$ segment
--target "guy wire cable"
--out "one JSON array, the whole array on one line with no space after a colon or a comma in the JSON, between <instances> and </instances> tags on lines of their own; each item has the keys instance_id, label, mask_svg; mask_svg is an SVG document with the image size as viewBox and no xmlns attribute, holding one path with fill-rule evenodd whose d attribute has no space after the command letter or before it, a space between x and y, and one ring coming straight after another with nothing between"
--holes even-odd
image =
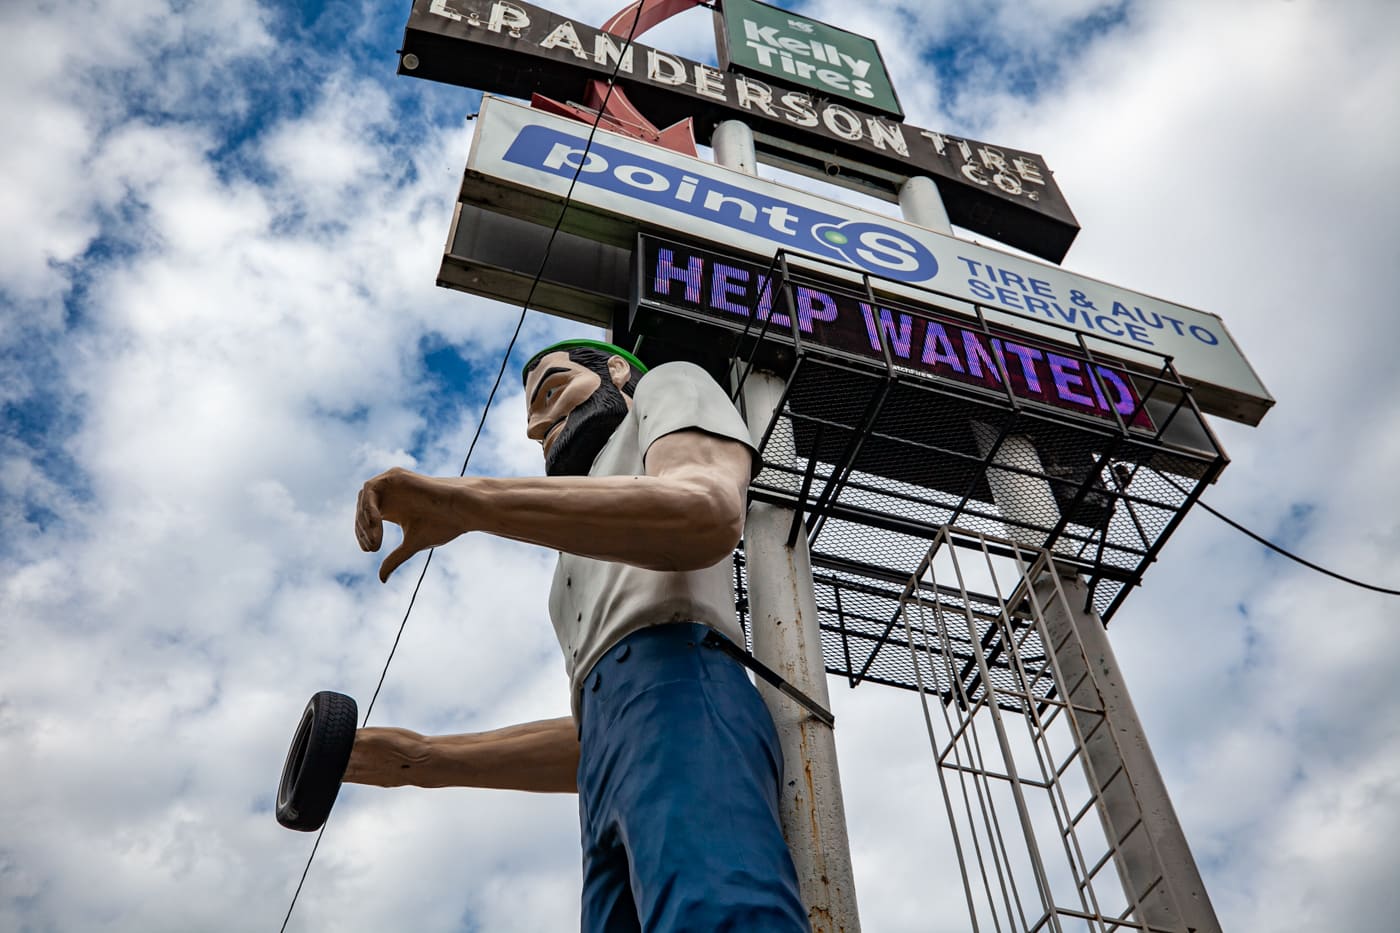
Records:
<instances>
[{"instance_id":1,"label":"guy wire cable","mask_svg":"<svg viewBox=\"0 0 1400 933\"><path fill-rule=\"evenodd\" d=\"M521 330L535 292L546 268L552 247L567 212L578 177L587 161L596 133L611 96L625 53L631 46L645 0L637 0L637 10L612 73L607 82L607 89L591 127L579 164L572 177L557 219L548 238L542 258L523 303L514 329L505 351L459 473L459 478L464 476L509 362L510 357ZM369 719L432 559L435 548L430 548L413 590L372 697L366 709L362 727L367 726ZM329 815L318 833L280 928L280 933L285 932L329 821Z\"/></svg>"}]
</instances>

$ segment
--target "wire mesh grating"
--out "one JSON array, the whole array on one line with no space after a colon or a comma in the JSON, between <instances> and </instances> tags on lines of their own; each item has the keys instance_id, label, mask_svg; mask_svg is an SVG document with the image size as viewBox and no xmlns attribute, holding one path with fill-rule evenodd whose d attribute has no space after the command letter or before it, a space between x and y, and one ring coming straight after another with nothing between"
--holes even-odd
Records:
<instances>
[{"instance_id":1,"label":"wire mesh grating","mask_svg":"<svg viewBox=\"0 0 1400 933\"><path fill-rule=\"evenodd\" d=\"M1188 508L1228 462L1193 406L1175 405L1152 435L1103 421L1047 411L998 396L917 378L803 344L789 375L783 401L764 434L761 471L750 490L753 498L794 508L802 513L815 565L865 563L874 576L904 572L939 528L952 525L1049 550L1089 579L1095 607L1107 621L1138 582ZM1189 390L1178 382L1174 387L1189 401ZM1189 445L1171 439L1176 435L1192 439Z\"/></svg>"}]
</instances>

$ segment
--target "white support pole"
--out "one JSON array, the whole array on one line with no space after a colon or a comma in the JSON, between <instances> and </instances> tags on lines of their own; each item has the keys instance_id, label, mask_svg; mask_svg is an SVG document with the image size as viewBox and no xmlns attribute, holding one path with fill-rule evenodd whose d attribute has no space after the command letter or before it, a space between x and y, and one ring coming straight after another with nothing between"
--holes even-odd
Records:
<instances>
[{"instance_id":1,"label":"white support pole","mask_svg":"<svg viewBox=\"0 0 1400 933\"><path fill-rule=\"evenodd\" d=\"M993 499L1004 521L1005 536L1028 548L1039 549L1044 545L1047 535L1042 529L1054 529L1059 517L1059 510L1051 485L1044 477L1045 471L1032 439L1025 435L1008 435L993 456L987 472L987 479ZM982 456L986 456L996 442L999 433L995 427L975 420L972 425L972 433ZM1018 466L1024 473L1001 468Z\"/></svg>"},{"instance_id":2,"label":"white support pole","mask_svg":"<svg viewBox=\"0 0 1400 933\"><path fill-rule=\"evenodd\" d=\"M784 833L793 856L801 892L814 933L859 933L859 919L833 730L788 697L760 682L759 687L777 728L784 759L784 783L780 806ZM793 511L757 502L749 509L744 535L754 656L825 708L830 708L806 535L799 534L791 547L787 542L794 518ZM751 435L757 445L781 400L784 384L778 376L754 369L745 379L743 397ZM756 156L751 129L739 121L727 121L718 125L712 140L716 163L755 175Z\"/></svg>"},{"instance_id":3,"label":"white support pole","mask_svg":"<svg viewBox=\"0 0 1400 933\"><path fill-rule=\"evenodd\" d=\"M1126 893L1142 906L1139 920L1156 928L1221 933L1217 919L1111 649L1102 620L1090 605L1088 586L1076 573L1058 577L1045 575L1032 583L1045 611L1054 654L1071 701L1068 708L1085 740L1084 771L1100 800L1099 813L1107 838L1118 848L1115 863ZM1032 439L1011 434L993 456L987 478L995 504L1005 519L1020 519L1040 528L1054 528L1059 510ZM952 233L945 207L931 178L909 178L898 193L905 219L947 235ZM1007 525L1007 536L1036 549L1044 545L1044 535L1031 528ZM985 457L998 435L992 427L974 422L973 434ZM1097 691L1102 707L1087 697L1079 704L1073 699L1089 689ZM1082 710L1104 708L1104 720ZM1026 473L1003 470L998 466L1017 466Z\"/></svg>"},{"instance_id":4,"label":"white support pole","mask_svg":"<svg viewBox=\"0 0 1400 933\"><path fill-rule=\"evenodd\" d=\"M717 125L712 137L711 143L716 163L720 165L752 175L757 175L756 149L752 129L742 122L735 120L726 120Z\"/></svg>"},{"instance_id":5,"label":"white support pole","mask_svg":"<svg viewBox=\"0 0 1400 933\"><path fill-rule=\"evenodd\" d=\"M993 458L993 464L1019 467L1028 473L993 468L987 472L995 503L1005 518L1023 521L1036 527L1053 528L1058 520L1058 508L1033 443L1028 437L1014 435L1006 438ZM934 231L949 235L953 232L944 203L934 181L926 176L915 176L907 179L898 192L899 203L904 219ZM1029 547L1038 548L1044 543L1044 535L1022 525L1007 524L1006 535ZM983 456L987 455L997 438L997 431L992 426L975 422L971 429Z\"/></svg>"},{"instance_id":6,"label":"white support pole","mask_svg":"<svg viewBox=\"0 0 1400 933\"><path fill-rule=\"evenodd\" d=\"M898 197L900 206L904 219L934 231L952 236L953 232L946 208L936 186L932 179L925 176L915 176L907 179L900 189Z\"/></svg>"}]
</instances>

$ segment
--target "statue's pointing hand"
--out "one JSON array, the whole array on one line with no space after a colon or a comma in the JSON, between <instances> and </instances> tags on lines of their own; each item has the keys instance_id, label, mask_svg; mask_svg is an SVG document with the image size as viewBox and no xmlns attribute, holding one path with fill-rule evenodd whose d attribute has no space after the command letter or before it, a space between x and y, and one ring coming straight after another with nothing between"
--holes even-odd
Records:
<instances>
[{"instance_id":1,"label":"statue's pointing hand","mask_svg":"<svg viewBox=\"0 0 1400 933\"><path fill-rule=\"evenodd\" d=\"M403 533L403 542L383 560L378 574L384 583L396 569L418 552L447 543L466 530L453 508L454 482L430 477L395 467L365 482L359 494L355 520L355 535L362 550L369 552L381 549L384 521L399 525Z\"/></svg>"}]
</instances>

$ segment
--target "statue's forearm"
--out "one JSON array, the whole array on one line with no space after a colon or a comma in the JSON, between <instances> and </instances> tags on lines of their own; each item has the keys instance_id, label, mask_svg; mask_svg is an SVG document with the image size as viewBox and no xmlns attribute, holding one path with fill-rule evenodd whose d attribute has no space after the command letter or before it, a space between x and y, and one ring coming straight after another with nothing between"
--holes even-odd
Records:
<instances>
[{"instance_id":1,"label":"statue's forearm","mask_svg":"<svg viewBox=\"0 0 1400 933\"><path fill-rule=\"evenodd\" d=\"M747 487L752 463L748 448L737 443L690 430L657 439L647 454L647 476L488 478L460 480L454 503L460 521L479 530L586 557L622 562L653 570L692 570L711 566L729 555L742 534Z\"/></svg>"},{"instance_id":2,"label":"statue's forearm","mask_svg":"<svg viewBox=\"0 0 1400 933\"><path fill-rule=\"evenodd\" d=\"M649 570L686 571L710 567L725 558L737 544L742 533L747 488L752 462L748 446L691 429L663 436L652 444L646 456L646 475L634 476L491 478L432 478L396 468L368 480L360 492L355 521L356 537L364 551L380 549L385 521L402 526L404 541L380 565L380 579L385 580L412 555L474 531L485 532L589 558L626 563Z\"/></svg>"},{"instance_id":3,"label":"statue's forearm","mask_svg":"<svg viewBox=\"0 0 1400 933\"><path fill-rule=\"evenodd\" d=\"M462 519L482 531L586 557L622 562L653 570L692 570L712 565L732 552L741 535L744 503L741 492L689 477L614 476L466 480L458 506L466 512Z\"/></svg>"},{"instance_id":4,"label":"statue's forearm","mask_svg":"<svg viewBox=\"0 0 1400 933\"><path fill-rule=\"evenodd\" d=\"M487 732L440 736L425 736L402 728L368 727L358 730L344 778L345 782L385 786L449 787L453 786L507 789L541 792L576 792L576 774L580 755L574 719L564 718L527 723Z\"/></svg>"}]
</instances>

